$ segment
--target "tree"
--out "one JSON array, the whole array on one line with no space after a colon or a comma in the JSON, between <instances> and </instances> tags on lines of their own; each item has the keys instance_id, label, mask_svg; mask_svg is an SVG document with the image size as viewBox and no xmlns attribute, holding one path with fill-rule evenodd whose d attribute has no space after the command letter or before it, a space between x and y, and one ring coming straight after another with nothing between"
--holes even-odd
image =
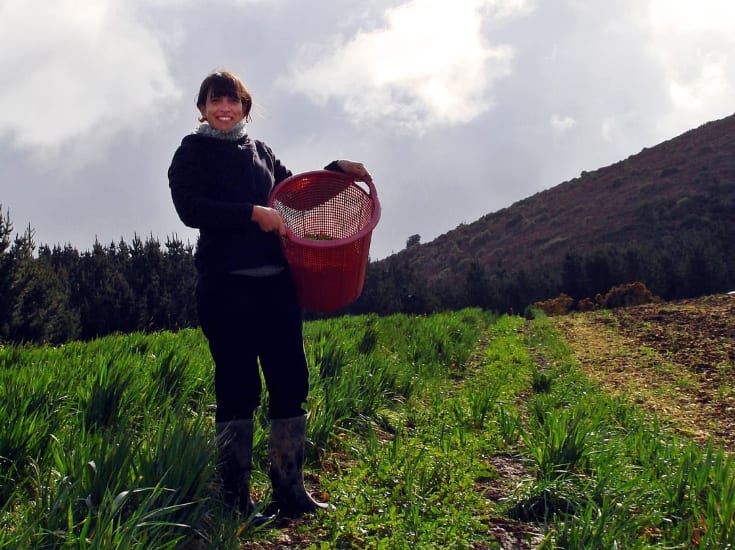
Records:
<instances>
[{"instance_id":1,"label":"tree","mask_svg":"<svg viewBox=\"0 0 735 550\"><path fill-rule=\"evenodd\" d=\"M171 296L163 281L164 265L165 260L159 241L151 236L146 241L143 249L142 264L138 264L136 274L144 283L142 290L137 296L139 303L144 304L146 313L144 330L158 330L167 328L167 313L169 309Z\"/></svg>"},{"instance_id":2,"label":"tree","mask_svg":"<svg viewBox=\"0 0 735 550\"><path fill-rule=\"evenodd\" d=\"M577 299L584 298L587 294L587 285L581 257L575 253L568 252L565 256L562 266L562 287L561 291Z\"/></svg>"},{"instance_id":3,"label":"tree","mask_svg":"<svg viewBox=\"0 0 735 550\"><path fill-rule=\"evenodd\" d=\"M488 308L490 304L489 282L484 269L480 263L476 261L471 261L468 266L465 281L466 305L475 307Z\"/></svg>"},{"instance_id":4,"label":"tree","mask_svg":"<svg viewBox=\"0 0 735 550\"><path fill-rule=\"evenodd\" d=\"M407 249L416 246L420 244L420 242L421 238L419 234L415 234L410 236L407 240L406 247Z\"/></svg>"},{"instance_id":5,"label":"tree","mask_svg":"<svg viewBox=\"0 0 735 550\"><path fill-rule=\"evenodd\" d=\"M175 329L197 325L197 317L195 303L196 271L193 260L193 247L189 244L185 244L175 236L166 239L165 245L166 251L164 258L162 279L166 289L166 293L169 297L169 309L167 313L167 323L169 329Z\"/></svg>"},{"instance_id":6,"label":"tree","mask_svg":"<svg viewBox=\"0 0 735 550\"><path fill-rule=\"evenodd\" d=\"M49 343L62 343L77 336L79 328L78 316L69 307L69 295L68 288L55 272L49 260L49 255L45 254L37 259L33 257L35 246L30 225L22 236L16 237L12 253L14 264L11 292L13 300L10 322L10 336L13 341L20 342Z\"/></svg>"},{"instance_id":7,"label":"tree","mask_svg":"<svg viewBox=\"0 0 735 550\"><path fill-rule=\"evenodd\" d=\"M13 228L10 218L9 211L4 217L2 213L2 205L0 205L0 341L8 339L10 335L10 324L12 300L11 292L12 276L12 258L10 252Z\"/></svg>"},{"instance_id":8,"label":"tree","mask_svg":"<svg viewBox=\"0 0 735 550\"><path fill-rule=\"evenodd\" d=\"M124 259L118 257L115 246L111 244L109 248L105 247L96 239L92 249L81 254L76 297L82 321L81 337L87 339L118 331L128 332L136 329L134 305L134 297L125 275Z\"/></svg>"},{"instance_id":9,"label":"tree","mask_svg":"<svg viewBox=\"0 0 735 550\"><path fill-rule=\"evenodd\" d=\"M586 278L588 282L588 286L586 296L590 296L595 294L604 292L616 283L615 275L616 265L615 252L612 250L605 251L601 250L596 250L592 255L586 259L585 268ZM579 296L576 298L580 299L585 296Z\"/></svg>"}]
</instances>

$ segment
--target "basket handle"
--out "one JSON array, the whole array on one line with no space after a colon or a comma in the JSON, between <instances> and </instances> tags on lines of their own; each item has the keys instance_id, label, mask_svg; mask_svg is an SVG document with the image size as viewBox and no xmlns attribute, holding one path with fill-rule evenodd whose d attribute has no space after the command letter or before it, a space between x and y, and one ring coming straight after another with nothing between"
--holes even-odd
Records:
<instances>
[{"instance_id":1,"label":"basket handle","mask_svg":"<svg viewBox=\"0 0 735 550\"><path fill-rule=\"evenodd\" d=\"M321 173L328 172L334 177L334 176L359 186L363 184L367 186L367 194L371 197L373 204L373 215L370 224L359 232L353 239L360 238L366 233L371 232L377 224L381 216L381 207L376 188L372 180L368 181L358 181L350 175L343 172L320 170L293 175L280 182L273 190L270 195L267 203L269 207L273 207L275 197L279 188L282 186L285 188L291 179L295 179L317 175ZM285 239L296 241L302 240L286 225L286 234ZM320 247L318 246L327 245L327 243L314 242L310 245Z\"/></svg>"},{"instance_id":2,"label":"basket handle","mask_svg":"<svg viewBox=\"0 0 735 550\"><path fill-rule=\"evenodd\" d=\"M367 182L361 182L367 184L369 190L369 194L372 198L374 205L373 223L371 230L376 226L381 216L381 205L378 196L377 191L371 178L371 180Z\"/></svg>"},{"instance_id":3,"label":"basket handle","mask_svg":"<svg viewBox=\"0 0 735 550\"><path fill-rule=\"evenodd\" d=\"M360 181L353 178L346 174L345 175L352 181L358 185L363 185L367 186L367 190L369 195L375 199L377 194L375 187L372 180L368 181Z\"/></svg>"}]
</instances>

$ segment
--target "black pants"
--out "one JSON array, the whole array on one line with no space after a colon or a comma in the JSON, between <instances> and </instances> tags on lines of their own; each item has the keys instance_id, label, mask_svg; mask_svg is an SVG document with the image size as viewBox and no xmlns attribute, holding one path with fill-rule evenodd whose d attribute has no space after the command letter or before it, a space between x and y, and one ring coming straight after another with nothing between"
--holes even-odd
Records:
<instances>
[{"instance_id":1,"label":"black pants","mask_svg":"<svg viewBox=\"0 0 735 550\"><path fill-rule=\"evenodd\" d=\"M302 406L308 395L308 368L303 346L302 313L290 274L285 271L278 275L263 277L223 274L201 276L197 286L197 303L200 325L208 340L215 366L216 422L252 418L255 410L260 404L262 389L259 364L269 393L269 418L286 418L305 414Z\"/></svg>"}]
</instances>

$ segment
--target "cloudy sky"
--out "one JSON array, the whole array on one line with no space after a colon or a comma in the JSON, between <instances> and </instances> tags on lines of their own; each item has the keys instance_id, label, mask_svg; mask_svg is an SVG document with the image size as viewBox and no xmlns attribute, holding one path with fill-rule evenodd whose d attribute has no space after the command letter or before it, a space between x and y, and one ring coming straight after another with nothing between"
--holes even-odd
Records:
<instances>
[{"instance_id":1,"label":"cloudy sky","mask_svg":"<svg viewBox=\"0 0 735 550\"><path fill-rule=\"evenodd\" d=\"M257 104L249 132L268 143L293 172L317 169L338 158L363 161L374 176L384 215L373 236L371 258L378 259L403 249L409 236L419 233L422 243L580 174L615 162L704 123L735 113L735 2L724 0L213 0L0 0L0 204L20 233L29 225L35 230L36 244L70 244L84 252L98 239L104 244L153 235L163 241L170 235L194 242L197 234L180 223L171 205L166 172L176 146L196 124L195 96L201 80L214 69L230 69L242 75Z\"/></svg>"}]
</instances>

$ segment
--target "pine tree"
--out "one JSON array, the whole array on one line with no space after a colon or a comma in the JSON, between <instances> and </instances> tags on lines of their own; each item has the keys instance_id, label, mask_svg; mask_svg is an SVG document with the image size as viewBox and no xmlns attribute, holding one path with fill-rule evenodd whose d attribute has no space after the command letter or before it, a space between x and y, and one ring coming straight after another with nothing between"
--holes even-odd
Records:
<instances>
[{"instance_id":1,"label":"pine tree","mask_svg":"<svg viewBox=\"0 0 735 550\"><path fill-rule=\"evenodd\" d=\"M69 307L69 295L68 288L55 272L46 252L38 258L34 258L35 244L33 237L33 231L29 226L23 235L16 237L12 251L14 265L11 292L14 301L12 307L10 322L10 338L16 342L51 343L63 343L76 336L78 331L78 319Z\"/></svg>"},{"instance_id":2,"label":"pine tree","mask_svg":"<svg viewBox=\"0 0 735 550\"><path fill-rule=\"evenodd\" d=\"M576 299L580 299L588 295L588 288L581 258L577 253L568 252L565 256L561 269L562 271L562 287L561 291L571 296Z\"/></svg>"},{"instance_id":3,"label":"pine tree","mask_svg":"<svg viewBox=\"0 0 735 550\"><path fill-rule=\"evenodd\" d=\"M133 293L119 264L122 260L118 259L115 246L105 247L96 239L92 249L81 255L77 294L82 323L81 337L86 339L116 332L125 332L136 330Z\"/></svg>"},{"instance_id":4,"label":"pine tree","mask_svg":"<svg viewBox=\"0 0 735 550\"><path fill-rule=\"evenodd\" d=\"M162 279L165 293L168 297L169 307L167 314L167 327L172 330L191 326L196 326L197 322L195 291L197 276L193 258L193 247L189 244L185 244L175 236L166 239Z\"/></svg>"},{"instance_id":5,"label":"pine tree","mask_svg":"<svg viewBox=\"0 0 735 550\"><path fill-rule=\"evenodd\" d=\"M10 325L12 301L11 291L12 279L12 258L10 252L13 228L10 218L9 211L4 217L2 213L2 205L0 205L0 341L7 340L10 335Z\"/></svg>"}]
</instances>

